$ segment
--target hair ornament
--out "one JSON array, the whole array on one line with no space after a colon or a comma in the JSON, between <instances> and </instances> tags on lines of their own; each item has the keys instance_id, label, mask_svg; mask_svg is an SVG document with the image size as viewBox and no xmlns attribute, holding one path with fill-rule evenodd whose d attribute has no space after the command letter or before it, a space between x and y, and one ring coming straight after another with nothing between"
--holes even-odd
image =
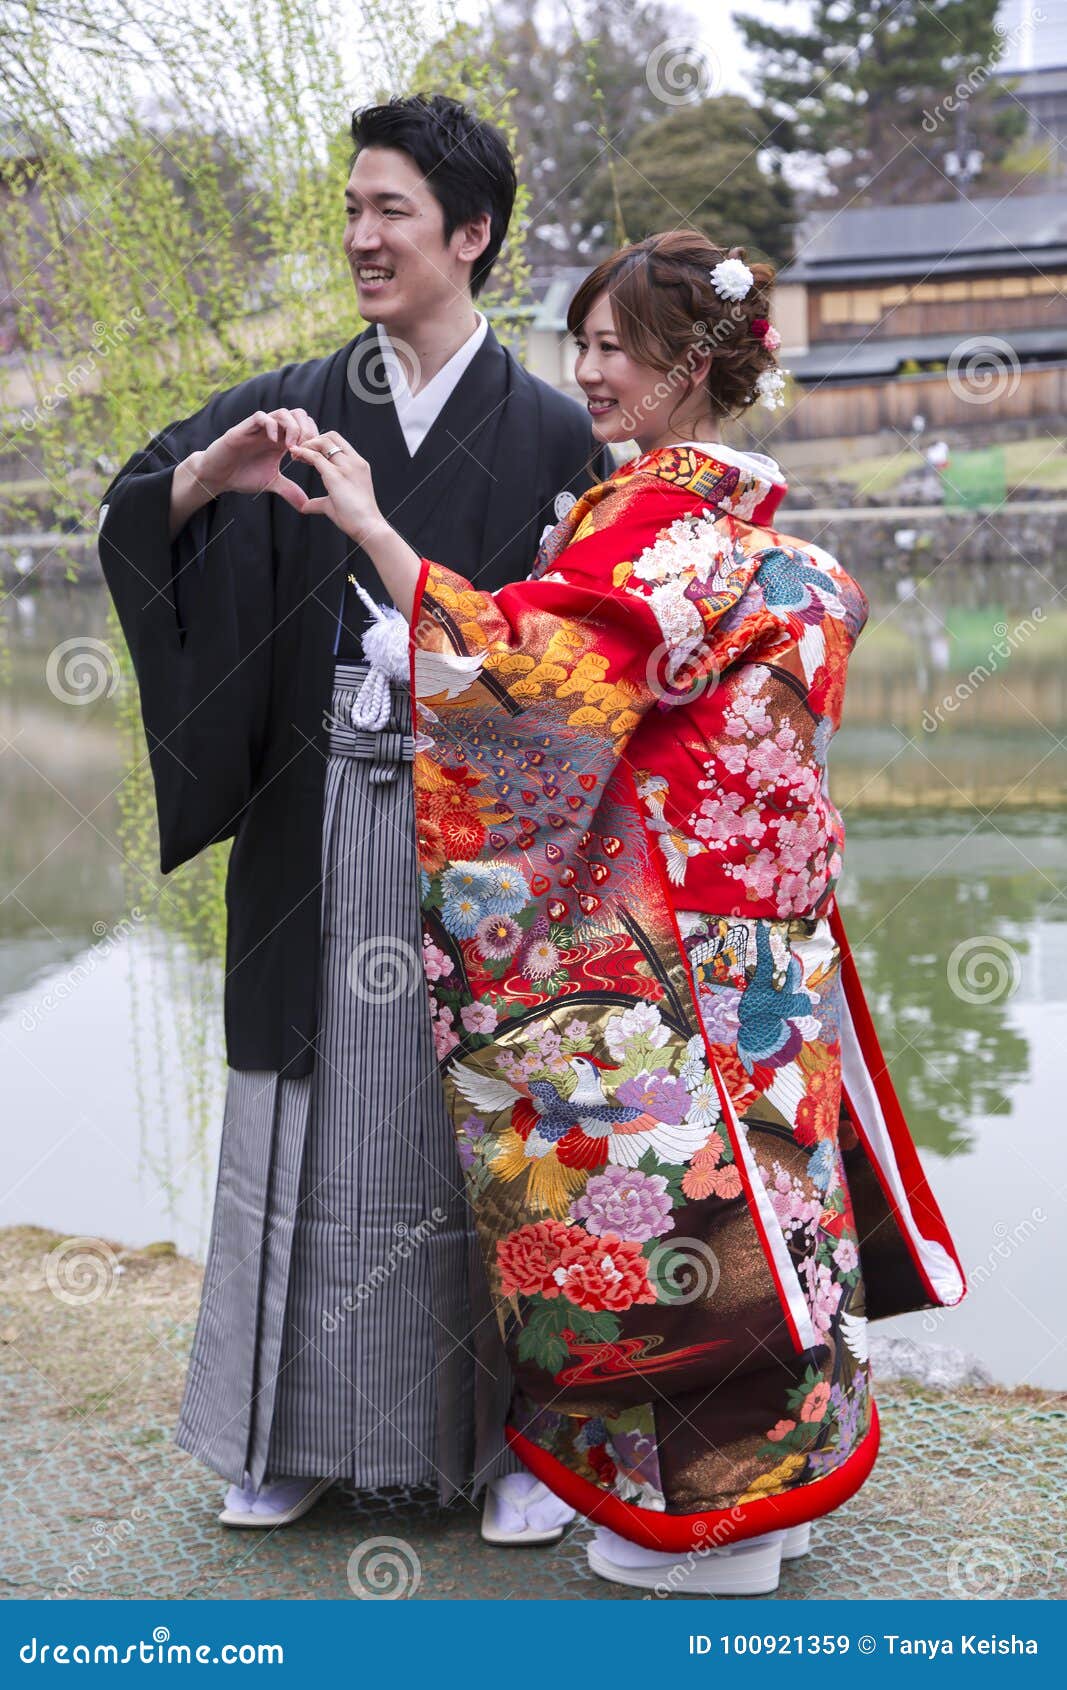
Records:
<instances>
[{"instance_id":1,"label":"hair ornament","mask_svg":"<svg viewBox=\"0 0 1067 1690\"><path fill-rule=\"evenodd\" d=\"M751 320L750 327L750 332L753 337L761 341L766 350L773 352L777 351L781 345L781 338L779 333L765 317L758 317Z\"/></svg>"},{"instance_id":2,"label":"hair ornament","mask_svg":"<svg viewBox=\"0 0 1067 1690\"><path fill-rule=\"evenodd\" d=\"M778 368L761 371L756 383L756 391L753 397L757 397L767 409L773 410L784 406L785 372Z\"/></svg>"},{"instance_id":3,"label":"hair ornament","mask_svg":"<svg viewBox=\"0 0 1067 1690\"><path fill-rule=\"evenodd\" d=\"M741 259L729 258L720 261L709 273L714 289L722 298L732 300L741 300L747 295L754 283L753 273Z\"/></svg>"}]
</instances>

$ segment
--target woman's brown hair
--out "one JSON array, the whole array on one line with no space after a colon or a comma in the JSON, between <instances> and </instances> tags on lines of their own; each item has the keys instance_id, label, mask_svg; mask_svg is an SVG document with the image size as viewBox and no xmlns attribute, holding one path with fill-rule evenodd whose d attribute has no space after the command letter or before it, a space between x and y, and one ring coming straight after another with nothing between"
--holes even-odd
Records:
<instances>
[{"instance_id":1,"label":"woman's brown hair","mask_svg":"<svg viewBox=\"0 0 1067 1690\"><path fill-rule=\"evenodd\" d=\"M774 354L752 330L753 323L768 319L775 270L768 263L749 264L754 282L743 300L724 299L713 286L711 270L726 258L745 259L744 247L720 248L698 231L678 230L655 235L623 248L597 265L580 285L569 305L567 324L570 334L579 334L594 303L605 292L610 298L617 338L624 353L639 364L664 372L689 372L700 353L712 354L704 385L715 419L740 415L757 397L756 384L762 372L778 368ZM687 380L679 404L693 388Z\"/></svg>"}]
</instances>

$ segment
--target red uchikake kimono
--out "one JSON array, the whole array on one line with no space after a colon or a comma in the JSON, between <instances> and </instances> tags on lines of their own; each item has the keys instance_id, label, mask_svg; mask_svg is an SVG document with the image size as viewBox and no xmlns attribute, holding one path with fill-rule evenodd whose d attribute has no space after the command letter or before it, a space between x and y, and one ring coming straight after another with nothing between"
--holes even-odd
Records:
<instances>
[{"instance_id":1,"label":"red uchikake kimono","mask_svg":"<svg viewBox=\"0 0 1067 1690\"><path fill-rule=\"evenodd\" d=\"M530 578L490 594L424 559L412 619L412 694L417 703L415 779L427 980L437 1052L501 1330L516 1382L506 1435L528 1468L580 1512L645 1546L678 1552L795 1525L835 1509L866 1480L880 1436L867 1363L867 1320L961 1300L964 1274L902 1115L849 949L835 895L844 829L826 787L827 746L840 721L848 656L870 610L861 588L827 552L767 527L784 489L693 447L669 447L641 456L584 495L543 543Z\"/></svg>"}]
</instances>

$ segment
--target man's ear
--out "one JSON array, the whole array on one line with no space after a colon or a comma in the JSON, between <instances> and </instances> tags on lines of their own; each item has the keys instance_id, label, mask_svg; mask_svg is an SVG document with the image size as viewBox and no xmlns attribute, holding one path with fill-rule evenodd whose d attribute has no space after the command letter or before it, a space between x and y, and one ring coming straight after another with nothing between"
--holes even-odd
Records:
<instances>
[{"instance_id":1,"label":"man's ear","mask_svg":"<svg viewBox=\"0 0 1067 1690\"><path fill-rule=\"evenodd\" d=\"M458 259L474 264L488 246L491 235L491 214L486 212L463 224L455 231L458 242L455 255Z\"/></svg>"}]
</instances>

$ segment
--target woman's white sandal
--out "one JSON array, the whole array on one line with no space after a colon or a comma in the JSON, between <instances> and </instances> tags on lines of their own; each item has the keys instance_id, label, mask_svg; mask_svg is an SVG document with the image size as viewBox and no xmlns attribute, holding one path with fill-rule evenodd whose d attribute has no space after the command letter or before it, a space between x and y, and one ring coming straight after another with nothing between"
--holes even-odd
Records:
<instances>
[{"instance_id":1,"label":"woman's white sandal","mask_svg":"<svg viewBox=\"0 0 1067 1690\"><path fill-rule=\"evenodd\" d=\"M701 1548L678 1554L648 1550L622 1539L601 1527L587 1551L590 1570L612 1582L667 1594L733 1596L770 1594L778 1587L785 1533L780 1531L719 1549ZM614 1554L624 1555L628 1563L614 1560Z\"/></svg>"},{"instance_id":2,"label":"woman's white sandal","mask_svg":"<svg viewBox=\"0 0 1067 1690\"><path fill-rule=\"evenodd\" d=\"M791 1560L799 1558L809 1552L811 1536L811 1522L809 1521L798 1526L787 1530L782 1549L782 1560Z\"/></svg>"}]
</instances>

